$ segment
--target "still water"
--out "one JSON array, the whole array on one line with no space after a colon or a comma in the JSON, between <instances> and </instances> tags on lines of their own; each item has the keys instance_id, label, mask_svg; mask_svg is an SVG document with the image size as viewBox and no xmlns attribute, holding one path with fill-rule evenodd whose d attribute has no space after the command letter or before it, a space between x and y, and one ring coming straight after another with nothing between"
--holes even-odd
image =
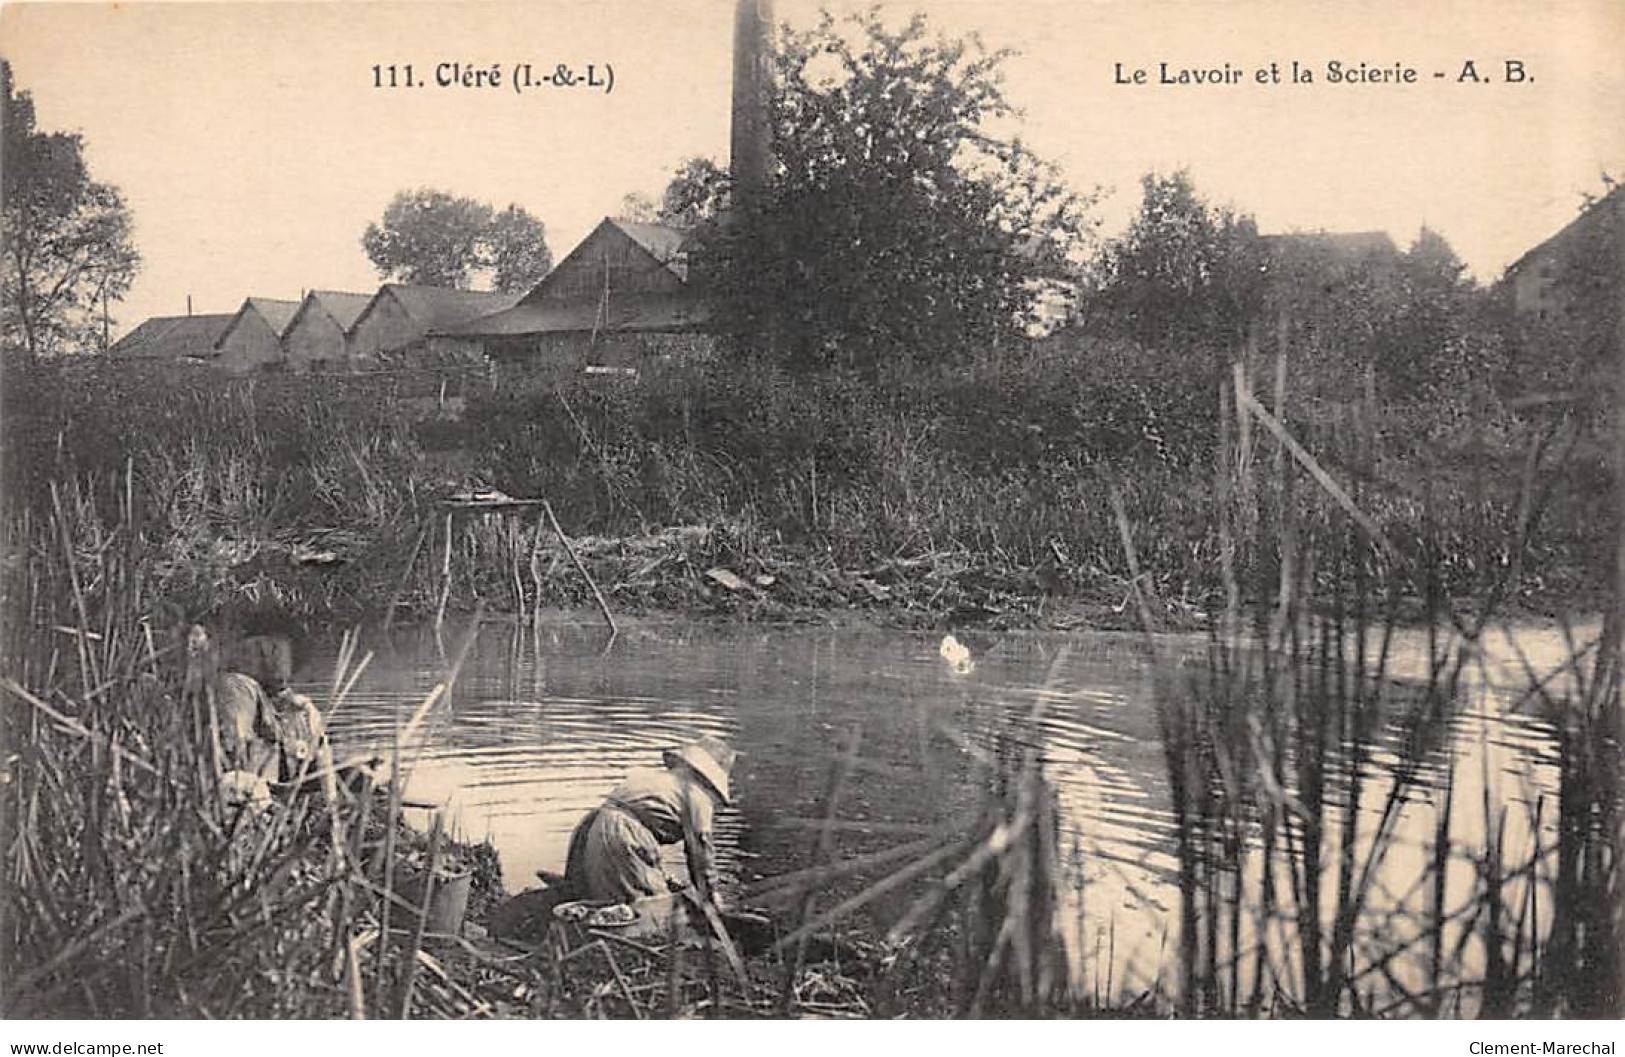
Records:
<instances>
[{"instance_id":1,"label":"still water","mask_svg":"<svg viewBox=\"0 0 1625 1057\"><path fill-rule=\"evenodd\" d=\"M742 751L734 776L739 806L718 816L718 845L725 887L796 869L844 739L858 730L861 757L877 764L853 779L840 813L863 850L876 850L962 813L969 791L954 787L964 770L943 765L941 730L958 732L968 753L1038 705L1037 750L1059 799L1064 840L1082 869L1085 949L1109 936L1119 980L1144 983L1168 960L1177 932L1173 818L1152 693L1152 666L1138 636L1099 633L993 633L964 635L974 665L958 672L940 654L941 635L872 628L759 627L672 622L637 625L608 644L598 626L485 624L475 639L451 698L435 707L416 744L407 747L409 798L443 805L463 838L490 838L502 857L505 884L515 892L533 883L537 869L560 870L572 826L633 766L659 766L661 749L704 733L720 734ZM1548 629L1519 630L1517 650L1497 635L1472 671L1449 730L1459 773L1452 809L1458 834L1483 834L1481 785L1514 808L1506 839L1509 857L1532 839L1527 807L1556 788L1551 730L1517 701L1527 683L1519 650L1543 671L1564 655L1562 637ZM340 754L373 748L388 756L398 729L444 675L460 629L448 624L443 640L431 629L395 629L391 637L362 635L371 663L329 723ZM1418 803L1407 806L1393 858L1395 869L1414 870L1438 809L1423 789ZM337 632L302 665L303 689L326 702ZM1389 663L1397 678L1424 676L1426 637L1402 638ZM1200 638L1170 638L1161 643L1168 657L1199 666L1205 650Z\"/></svg>"}]
</instances>

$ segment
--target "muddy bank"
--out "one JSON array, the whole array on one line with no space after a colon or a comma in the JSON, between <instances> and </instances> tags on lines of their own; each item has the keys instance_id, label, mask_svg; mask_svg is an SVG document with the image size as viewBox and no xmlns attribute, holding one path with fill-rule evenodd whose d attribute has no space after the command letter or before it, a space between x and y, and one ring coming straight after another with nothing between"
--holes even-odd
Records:
<instances>
[{"instance_id":1,"label":"muddy bank","mask_svg":"<svg viewBox=\"0 0 1625 1057\"><path fill-rule=\"evenodd\" d=\"M211 552L217 589L209 607L225 614L244 614L250 623L270 612L289 624L312 625L341 621L417 622L474 611L527 616L562 612L597 621L606 607L615 618L666 616L779 624L861 624L912 629L1139 630L1141 623L1130 578L1097 563L1073 562L1058 545L1037 565L982 560L961 549L851 562L838 561L833 554L760 539L734 525L683 525L627 537L586 536L562 539L541 520L491 515L460 515L453 520L449 545L443 513L419 528L413 538L376 539L335 531L249 547L222 543ZM1139 585L1161 630L1203 630L1225 603L1220 593L1191 595L1189 586L1143 573ZM1550 590L1531 590L1501 604L1500 612L1517 620L1559 617L1600 607L1602 590L1567 584ZM1389 615L1401 625L1423 625L1429 616L1423 599L1400 597ZM1471 623L1469 609L1456 615Z\"/></svg>"},{"instance_id":2,"label":"muddy bank","mask_svg":"<svg viewBox=\"0 0 1625 1057\"><path fill-rule=\"evenodd\" d=\"M416 621L471 610L526 615L558 610L609 610L615 615L713 617L772 623L837 623L852 620L909 628L976 626L990 628L1117 629L1135 626L1131 582L1109 569L1052 558L1039 566L981 561L966 551L946 550L853 562L838 561L831 553L753 539L734 526L679 526L632 537L582 536L565 542L544 525L489 515L456 517L448 548L444 514L419 527L413 537L370 538L360 532L330 532L259 541L217 540L203 555L187 554L189 579L211 585L208 591L181 594L189 609L220 614L226 622L264 620L267 614L295 626L358 620ZM1156 617L1171 629L1196 628L1207 618L1204 605L1185 596L1167 597L1152 589ZM161 579L171 563L161 563L156 570Z\"/></svg>"}]
</instances>

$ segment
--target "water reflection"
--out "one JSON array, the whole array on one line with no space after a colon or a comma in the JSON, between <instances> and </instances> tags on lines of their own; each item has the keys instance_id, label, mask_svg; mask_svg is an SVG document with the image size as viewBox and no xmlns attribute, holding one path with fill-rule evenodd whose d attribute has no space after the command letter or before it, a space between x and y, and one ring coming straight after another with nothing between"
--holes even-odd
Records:
<instances>
[{"instance_id":1,"label":"water reflection","mask_svg":"<svg viewBox=\"0 0 1625 1057\"><path fill-rule=\"evenodd\" d=\"M963 768L944 764L935 731L951 727L985 750L998 735L1031 738L1060 801L1064 843L1084 872L1085 951L1109 941L1128 986L1145 985L1166 959L1177 906L1175 835L1147 659L1134 636L1012 633L972 641L973 667L944 660L938 635L874 629L759 628L671 623L624 630L608 653L597 628L486 626L475 640L450 703L435 710L418 749L407 796L447 806L462 835L495 842L511 889L527 887L538 868L560 869L574 823L633 767L657 765L661 749L708 732L727 738L741 750L736 783L742 804L717 818L718 858L725 886L795 869L812 839L805 822L821 815L837 746L857 728L866 762L844 791L840 815L854 824L841 849L850 855L903 842L899 827L949 822L972 799ZM1551 731L1538 717L1508 711L1524 681L1521 662L1504 657L1479 669L1434 755L1439 768L1454 759L1462 778L1451 807L1456 832L1484 832L1483 818L1473 818L1486 779L1512 804L1532 805L1553 790ZM377 655L330 727L345 749L384 748L446 670L445 646L430 632L397 628L391 640L363 639ZM1393 870L1411 872L1437 821L1426 773L1397 825ZM1399 757L1405 729L1387 729L1366 765L1379 791ZM1425 671L1425 636L1398 646L1392 669L1401 674ZM1180 638L1164 645L1198 679L1205 642ZM333 656L318 653L306 667L307 689L322 695ZM1514 820L1507 830L1508 854L1533 839L1534 826ZM1361 810L1381 811L1380 791ZM1459 897L1472 880L1459 870ZM1036 727L1018 721L1037 713Z\"/></svg>"}]
</instances>

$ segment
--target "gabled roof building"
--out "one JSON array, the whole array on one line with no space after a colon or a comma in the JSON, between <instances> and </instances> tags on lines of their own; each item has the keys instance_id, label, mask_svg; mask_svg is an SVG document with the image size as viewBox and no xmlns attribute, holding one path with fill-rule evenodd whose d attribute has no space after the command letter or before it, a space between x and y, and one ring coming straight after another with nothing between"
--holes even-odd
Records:
<instances>
[{"instance_id":1,"label":"gabled roof building","mask_svg":"<svg viewBox=\"0 0 1625 1057\"><path fill-rule=\"evenodd\" d=\"M223 368L237 374L278 367L283 363L281 336L292 320L299 307L299 302L259 297L248 297L215 342L216 362Z\"/></svg>"},{"instance_id":2,"label":"gabled roof building","mask_svg":"<svg viewBox=\"0 0 1625 1057\"><path fill-rule=\"evenodd\" d=\"M372 295L337 291L313 290L300 303L281 339L284 362L291 371L317 371L343 369L348 366L348 332L372 300Z\"/></svg>"},{"instance_id":3,"label":"gabled roof building","mask_svg":"<svg viewBox=\"0 0 1625 1057\"><path fill-rule=\"evenodd\" d=\"M686 234L661 225L606 218L514 307L434 332L449 338L480 344L486 354L501 361L544 362L557 365L596 364L628 364L645 355L710 348L711 309L690 279Z\"/></svg>"},{"instance_id":4,"label":"gabled roof building","mask_svg":"<svg viewBox=\"0 0 1625 1057\"><path fill-rule=\"evenodd\" d=\"M1625 196L1625 184L1620 184L1601 197L1587 203L1579 215L1546 240L1531 248L1507 268L1501 282L1510 291L1512 308L1523 316L1541 319L1558 318L1577 309L1594 308L1614 288L1618 272L1602 259L1611 253L1617 255L1621 241L1621 198Z\"/></svg>"},{"instance_id":5,"label":"gabled roof building","mask_svg":"<svg viewBox=\"0 0 1625 1057\"><path fill-rule=\"evenodd\" d=\"M350 359L366 363L415 350L426 350L431 343L429 335L511 307L520 299L520 294L459 290L420 285L387 283L380 288L351 327L348 337Z\"/></svg>"}]
</instances>

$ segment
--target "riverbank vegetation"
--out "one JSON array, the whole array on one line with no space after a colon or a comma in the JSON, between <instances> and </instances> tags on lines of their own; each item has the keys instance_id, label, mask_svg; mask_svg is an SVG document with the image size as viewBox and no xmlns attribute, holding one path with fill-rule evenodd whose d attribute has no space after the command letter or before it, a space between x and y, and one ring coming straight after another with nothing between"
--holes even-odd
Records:
<instances>
[{"instance_id":1,"label":"riverbank vegetation","mask_svg":"<svg viewBox=\"0 0 1625 1057\"><path fill-rule=\"evenodd\" d=\"M1045 343L951 371L908 371L880 381L703 363L652 370L635 380L488 376L335 379L229 378L118 365L53 365L7 373L4 432L9 516L42 555L55 506L79 507L85 525L106 524L127 504L149 583L186 612L227 622L270 611L296 624L377 613L394 602L402 617L434 615L444 588L452 612L480 602L510 611L591 604L591 595L538 516L457 516L448 556L443 498L482 487L549 501L614 608L801 619L852 609L905 625L1124 626L1130 578L1106 495L1115 486L1134 527L1141 572L1171 621L1195 627L1226 598L1212 507L1218 392L1183 380L1178 363L1126 345ZM1424 553L1452 596L1495 589L1523 608L1551 611L1597 603L1609 561L1608 470L1597 435L1581 414L1520 413L1492 403L1455 421L1437 404L1349 404L1293 400L1276 421L1332 475L1362 492L1362 507L1394 549L1366 556L1367 571L1396 571L1415 614L1430 586L1410 573ZM1322 520L1334 503L1320 491L1297 496L1305 517ZM1335 439L1358 421L1373 445L1355 453ZM1526 479L1546 495L1535 519L1521 507ZM1273 365L1261 356L1263 392Z\"/></svg>"}]
</instances>

